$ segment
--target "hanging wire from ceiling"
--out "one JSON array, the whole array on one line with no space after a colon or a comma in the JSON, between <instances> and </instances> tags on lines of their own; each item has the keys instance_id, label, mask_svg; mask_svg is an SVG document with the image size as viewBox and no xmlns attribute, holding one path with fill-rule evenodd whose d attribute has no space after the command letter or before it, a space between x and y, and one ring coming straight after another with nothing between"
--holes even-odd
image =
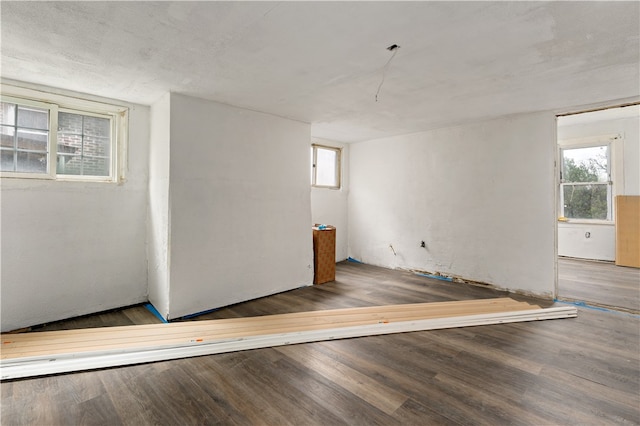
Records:
<instances>
[{"instance_id":1,"label":"hanging wire from ceiling","mask_svg":"<svg viewBox=\"0 0 640 426\"><path fill-rule=\"evenodd\" d=\"M377 91L375 95L375 101L378 102L378 96L383 85L385 80L387 70L390 66L391 62L397 53L400 47L399 45L395 44L392 45L386 48L390 51L393 52L393 53L384 66L382 70L382 79L378 87Z\"/></svg>"}]
</instances>

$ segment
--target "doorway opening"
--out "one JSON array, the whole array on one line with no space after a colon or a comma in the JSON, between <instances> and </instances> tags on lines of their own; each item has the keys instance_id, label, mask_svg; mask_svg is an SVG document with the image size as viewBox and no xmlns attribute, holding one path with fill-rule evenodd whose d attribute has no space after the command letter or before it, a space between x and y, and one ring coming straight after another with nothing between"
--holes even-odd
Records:
<instances>
[{"instance_id":1,"label":"doorway opening","mask_svg":"<svg viewBox=\"0 0 640 426\"><path fill-rule=\"evenodd\" d=\"M616 218L619 196L634 197L640 196L640 105L637 104L557 117L557 158L558 170L557 183L558 217L557 228L558 278L557 298L561 300L584 302L592 305L608 307L640 314L640 266L622 266L615 260L621 247L615 243L621 240Z\"/></svg>"}]
</instances>

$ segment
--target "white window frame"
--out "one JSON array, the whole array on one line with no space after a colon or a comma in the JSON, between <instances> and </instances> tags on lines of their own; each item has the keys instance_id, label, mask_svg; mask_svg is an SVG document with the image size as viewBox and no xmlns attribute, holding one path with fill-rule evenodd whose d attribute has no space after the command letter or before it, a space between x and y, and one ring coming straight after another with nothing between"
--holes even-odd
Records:
<instances>
[{"instance_id":1,"label":"white window frame","mask_svg":"<svg viewBox=\"0 0 640 426\"><path fill-rule=\"evenodd\" d=\"M51 164L51 160L54 155L54 152L56 148L56 140L52 136L52 130L57 128L57 105L28 99L16 98L2 94L0 97L0 101L22 106L39 108L40 109L47 110L49 115L49 124L47 148L47 153L46 157L47 161L47 169L45 173L13 172L0 172L0 177L18 177L49 179L54 178L52 171L55 173L55 169L52 170ZM16 132L18 128L15 122Z\"/></svg>"},{"instance_id":2,"label":"white window frame","mask_svg":"<svg viewBox=\"0 0 640 426\"><path fill-rule=\"evenodd\" d=\"M123 182L125 178L124 173L126 169L126 151L129 107L83 99L52 93L3 84L0 88L0 100L10 103L41 108L49 110L49 135L46 173L10 172L4 171L0 173L0 178L39 179L66 181L99 182L109 182L116 183ZM73 175L57 174L57 148L58 112L64 112L109 119L111 127L110 158L109 176Z\"/></svg>"},{"instance_id":3,"label":"white window frame","mask_svg":"<svg viewBox=\"0 0 640 426\"><path fill-rule=\"evenodd\" d=\"M318 144L311 144L312 152L311 177L311 182L312 186L318 188L337 189L341 189L341 174L342 152L342 148ZM319 185L316 183L317 173L317 148L333 151L336 153L335 173L335 177L336 185L332 186L328 185Z\"/></svg>"},{"instance_id":4,"label":"white window frame","mask_svg":"<svg viewBox=\"0 0 640 426\"><path fill-rule=\"evenodd\" d=\"M613 134L590 137L564 140L559 141L558 146L558 161L560 174L559 179L559 201L558 212L559 216L564 217L564 185L589 185L594 183L564 182L564 164L563 151L568 150L603 146L607 146L607 171L608 177L606 182L595 183L599 185L607 185L607 219L567 218L567 221L573 223L590 223L613 224L615 215L615 205L614 201L617 187L621 184L617 168L616 161L618 156L615 151L622 148L615 143L623 138L620 134Z\"/></svg>"}]
</instances>

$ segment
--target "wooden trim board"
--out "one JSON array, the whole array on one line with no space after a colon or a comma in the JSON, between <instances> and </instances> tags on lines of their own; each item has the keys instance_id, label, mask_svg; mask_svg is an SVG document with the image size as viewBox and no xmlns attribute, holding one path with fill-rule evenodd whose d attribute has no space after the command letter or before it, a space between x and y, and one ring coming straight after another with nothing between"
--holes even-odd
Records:
<instances>
[{"instance_id":1,"label":"wooden trim board","mask_svg":"<svg viewBox=\"0 0 640 426\"><path fill-rule=\"evenodd\" d=\"M619 266L624 266L640 268L640 196L629 196L618 195L616 198L616 247L615 264Z\"/></svg>"},{"instance_id":2,"label":"wooden trim board","mask_svg":"<svg viewBox=\"0 0 640 426\"><path fill-rule=\"evenodd\" d=\"M219 320L73 330L2 335L2 351L0 365L2 380L133 364L292 344L415 331L572 317L578 316L576 308L568 306L542 309L536 306L506 298L467 301L396 305L319 311Z\"/></svg>"},{"instance_id":3,"label":"wooden trim board","mask_svg":"<svg viewBox=\"0 0 640 426\"><path fill-rule=\"evenodd\" d=\"M462 315L512 311L539 308L524 302L517 302L509 298L491 299L366 307L304 312L275 315L202 321L181 322L175 323L117 327L110 327L3 335L1 359L75 352L88 352L99 350L127 347L143 347L160 344L179 344L217 339L249 336L257 334L271 334L369 324L388 321L401 321Z\"/></svg>"}]
</instances>

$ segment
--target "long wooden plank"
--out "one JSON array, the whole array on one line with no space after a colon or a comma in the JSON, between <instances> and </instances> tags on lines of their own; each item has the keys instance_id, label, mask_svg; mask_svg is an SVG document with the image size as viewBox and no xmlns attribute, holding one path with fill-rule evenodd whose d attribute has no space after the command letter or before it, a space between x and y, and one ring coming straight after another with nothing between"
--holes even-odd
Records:
<instances>
[{"instance_id":1,"label":"long wooden plank","mask_svg":"<svg viewBox=\"0 0 640 426\"><path fill-rule=\"evenodd\" d=\"M7 335L2 335L2 359L41 355L115 349L119 347L126 348L144 347L155 344L176 344L207 341L217 339L249 336L257 334L273 334L371 324L379 322L402 321L463 315L499 312L539 308L523 302L517 302L507 298L487 299L470 303L450 304L432 303L348 309L315 312L312 317L306 313L304 318L296 313L256 317L181 323L90 329Z\"/></svg>"},{"instance_id":2,"label":"long wooden plank","mask_svg":"<svg viewBox=\"0 0 640 426\"><path fill-rule=\"evenodd\" d=\"M259 323L266 320L273 321L280 318L288 321L309 318L324 321L328 318L339 317L346 315L359 315L368 313L378 315L382 313L390 315L394 312L407 312L415 310L421 311L427 309L431 312L454 309L458 310L463 309L469 312L473 312L477 306L497 305L504 306L518 306L522 307L533 306L525 302L519 302L507 297L501 298L479 299L456 301L420 303L411 304L389 305L336 309L317 311L310 311L249 317L221 319L204 321L190 322L191 321L165 324L164 327L169 326L173 328L191 328L195 324L204 326L212 323L224 325L251 323ZM83 334L110 334L115 331L128 330L132 326L109 327L43 332L37 333L38 339L49 333L60 335L65 333L70 335ZM22 333L18 334L2 334L3 337L11 336L15 339L27 338L36 335L33 333ZM137 330L158 330L158 324L135 325Z\"/></svg>"},{"instance_id":3,"label":"long wooden plank","mask_svg":"<svg viewBox=\"0 0 640 426\"><path fill-rule=\"evenodd\" d=\"M479 301L475 303L448 304L418 304L335 310L329 311L329 315L319 312L302 320L298 314L289 314L258 317L170 324L158 324L151 326L136 326L90 329L8 335L2 336L2 359L64 353L85 352L123 348L147 347L153 345L176 344L206 341L216 339L249 336L257 334L271 334L369 324L379 322L402 321L469 314L475 314L534 308L530 305L504 298ZM380 311L373 315L375 308Z\"/></svg>"},{"instance_id":4,"label":"long wooden plank","mask_svg":"<svg viewBox=\"0 0 640 426\"><path fill-rule=\"evenodd\" d=\"M486 318L490 318L491 323L496 323L511 322L525 318L529 320L547 319L552 318L559 312L561 317L565 317L566 312L570 314L569 316L575 316L575 308L571 307L565 307L561 308L554 308L519 311L507 313L489 314L453 317L448 323L453 324L463 323L466 325L484 325L484 322L476 324L467 324L469 317L474 321L479 320L483 321ZM181 347L206 344L209 342L191 342L175 345L156 345L149 347L152 349L156 347ZM214 343L249 340L243 337L235 337L237 338L217 339ZM374 324L377 326L381 324L392 325L386 329L391 330L394 326L406 324L408 322L399 322L397 323L380 323ZM327 330L332 333L337 330L347 329L352 327L344 327ZM84 354L71 353L72 357L76 358L84 356ZM32 357L32 359L52 359L48 355L43 357ZM268 334L255 334L253 337L272 336ZM433 320L444 321L450 320L449 318L436 318ZM29 359L27 358L21 358L18 363ZM361 328L367 326L357 326L354 328ZM283 335L297 333L280 333ZM15 360L8 360L9 364Z\"/></svg>"},{"instance_id":5,"label":"long wooden plank","mask_svg":"<svg viewBox=\"0 0 640 426\"><path fill-rule=\"evenodd\" d=\"M446 305L407 306L397 305L378 307L331 310L326 323L316 319L326 311L318 311L311 315L286 314L270 316L194 322L76 330L53 332L2 335L1 379L8 379L172 359L281 345L373 335L456 327L573 317L577 315L576 307L548 308L544 309L524 303L499 299L490 299L480 303L450 303Z\"/></svg>"},{"instance_id":6,"label":"long wooden plank","mask_svg":"<svg viewBox=\"0 0 640 426\"><path fill-rule=\"evenodd\" d=\"M75 353L56 356L45 356L4 360L0 365L2 369L2 379L9 379L116 366L182 358L243 350L310 342L376 335L448 328L575 317L577 313L576 307L563 307L540 309L529 309L518 311L460 316L385 323L381 322L374 324L274 334L266 334L204 342L195 342L179 345L159 345L142 349L136 348L130 351L123 349L79 354Z\"/></svg>"},{"instance_id":7,"label":"long wooden plank","mask_svg":"<svg viewBox=\"0 0 640 426\"><path fill-rule=\"evenodd\" d=\"M508 298L499 298L460 302L456 304L424 303L420 304L396 305L321 311L315 311L262 316L164 324L154 324L131 326L109 327L31 333L9 334L2 334L3 341L24 342L31 340L42 342L51 337L60 338L64 336L74 337L79 336L89 336L95 340L99 340L123 333L132 333L135 329L138 335L166 334L170 330L194 330L203 329L207 330L218 329L222 330L247 329L255 330L274 325L297 323L333 324L351 320L356 321L371 319L385 319L400 318L409 316L450 315L480 313L487 309L516 309L539 308L524 302L517 302Z\"/></svg>"},{"instance_id":8,"label":"long wooden plank","mask_svg":"<svg viewBox=\"0 0 640 426\"><path fill-rule=\"evenodd\" d=\"M182 330L178 332L167 332L160 335L131 335L135 333L121 333L99 342L87 339L66 337L60 340L50 339L46 342L32 341L20 343L9 351L3 351L2 359L49 354L56 354L76 352L87 352L120 348L127 348L144 347L156 344L176 344L196 342L211 341L218 339L235 338L260 334L286 333L310 330L320 330L341 327L382 323L407 321L431 318L442 318L458 316L459 314L417 315L411 315L382 320L376 319L362 320L328 324L315 324L311 323L282 325L276 327L267 325L259 328L251 328L227 330L208 330L201 327L196 330ZM476 311L476 313L494 313L509 312L504 309L495 308ZM516 311L516 309L509 309L509 311Z\"/></svg>"}]
</instances>

